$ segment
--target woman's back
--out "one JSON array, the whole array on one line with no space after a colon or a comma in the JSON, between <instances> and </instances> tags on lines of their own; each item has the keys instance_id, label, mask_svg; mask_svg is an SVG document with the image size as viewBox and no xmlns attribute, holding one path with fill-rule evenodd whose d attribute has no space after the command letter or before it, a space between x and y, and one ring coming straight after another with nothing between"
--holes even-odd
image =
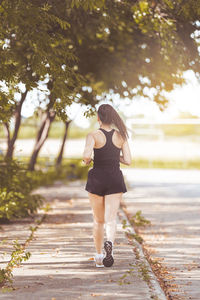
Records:
<instances>
[{"instance_id":1,"label":"woman's back","mask_svg":"<svg viewBox=\"0 0 200 300\"><path fill-rule=\"evenodd\" d=\"M108 133L113 132L112 139L112 143L117 147L121 149L124 141L120 134L117 130L114 130L114 133L113 130L107 131L104 128L102 132L102 128L99 128L99 129L93 132L92 134L95 141L94 148L95 149L97 149L103 147L106 143L106 133Z\"/></svg>"},{"instance_id":2,"label":"woman's back","mask_svg":"<svg viewBox=\"0 0 200 300\"><path fill-rule=\"evenodd\" d=\"M115 130L113 129L109 131L107 131L103 128L99 128L99 130L97 130L96 138L94 148L94 163L93 167L95 168L104 167L104 168L109 167L115 167L119 168L120 155L121 147L117 146L120 145L120 141L119 137L113 135L115 134Z\"/></svg>"},{"instance_id":3,"label":"woman's back","mask_svg":"<svg viewBox=\"0 0 200 300\"><path fill-rule=\"evenodd\" d=\"M106 195L115 193L126 192L126 187L124 182L123 175L120 169L120 154L121 148L116 145L120 145L121 140L116 131L112 129L108 131L103 128L99 128L99 129L92 133L93 141L93 147L94 155L93 164L93 168L89 170L88 175L88 180L86 186L86 190L91 193L99 195Z\"/></svg>"}]
</instances>

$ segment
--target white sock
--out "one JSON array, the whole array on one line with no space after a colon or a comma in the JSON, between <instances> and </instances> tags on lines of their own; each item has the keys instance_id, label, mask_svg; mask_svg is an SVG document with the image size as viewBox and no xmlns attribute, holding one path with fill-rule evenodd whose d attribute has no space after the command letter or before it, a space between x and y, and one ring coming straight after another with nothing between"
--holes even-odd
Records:
<instances>
[{"instance_id":1,"label":"white sock","mask_svg":"<svg viewBox=\"0 0 200 300\"><path fill-rule=\"evenodd\" d=\"M102 258L104 256L102 252L101 254L96 253L95 256L97 259L100 258Z\"/></svg>"}]
</instances>

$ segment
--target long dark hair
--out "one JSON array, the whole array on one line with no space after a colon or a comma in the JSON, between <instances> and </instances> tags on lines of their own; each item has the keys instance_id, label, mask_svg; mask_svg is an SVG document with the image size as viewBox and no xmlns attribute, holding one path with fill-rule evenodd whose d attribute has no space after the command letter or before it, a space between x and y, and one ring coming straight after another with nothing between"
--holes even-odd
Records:
<instances>
[{"instance_id":1,"label":"long dark hair","mask_svg":"<svg viewBox=\"0 0 200 300\"><path fill-rule=\"evenodd\" d=\"M97 112L100 119L104 124L110 125L112 124L116 126L120 133L123 139L129 138L128 137L128 135L126 127L123 121L117 112L111 105L107 104L102 104L98 109L98 111Z\"/></svg>"}]
</instances>

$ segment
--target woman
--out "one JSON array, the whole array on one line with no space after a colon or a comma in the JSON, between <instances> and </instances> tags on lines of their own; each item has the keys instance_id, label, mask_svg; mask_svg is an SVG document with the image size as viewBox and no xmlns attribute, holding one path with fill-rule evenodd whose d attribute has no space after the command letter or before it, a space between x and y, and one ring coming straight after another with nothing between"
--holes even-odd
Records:
<instances>
[{"instance_id":1,"label":"woman","mask_svg":"<svg viewBox=\"0 0 200 300\"><path fill-rule=\"evenodd\" d=\"M89 170L87 183L85 188L88 192L90 202L93 212L93 218L94 222L93 233L94 241L96 249L95 261L97 267L108 267L112 266L114 262L113 255L113 247L116 230L116 223L117 213L123 193L127 192L122 173L120 169L120 162L127 165L131 165L131 155L127 139L128 135L127 130L124 123L118 114L110 104L102 104L97 111L97 117L100 127L99 129L87 135L85 147L83 155L83 161L88 165L91 161L92 154L94 150L93 168ZM104 244L105 256L102 252L103 241L104 237L104 224L105 222L106 235L107 239ZM117 129L117 130L110 128L113 124ZM119 154L122 150L122 155Z\"/></svg>"}]
</instances>

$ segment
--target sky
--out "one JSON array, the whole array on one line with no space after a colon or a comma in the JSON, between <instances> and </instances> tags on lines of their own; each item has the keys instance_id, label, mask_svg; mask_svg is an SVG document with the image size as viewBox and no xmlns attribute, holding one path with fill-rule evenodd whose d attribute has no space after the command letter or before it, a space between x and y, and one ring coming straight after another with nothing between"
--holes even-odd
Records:
<instances>
[{"instance_id":1,"label":"sky","mask_svg":"<svg viewBox=\"0 0 200 300\"><path fill-rule=\"evenodd\" d=\"M183 86L175 88L172 92L166 94L169 100L169 105L167 109L163 112L160 111L156 103L147 99L140 97L141 98L136 97L130 100L131 99L126 98L122 100L117 96L114 97L114 102L113 107L118 111L122 111L127 118L132 118L139 114L143 114L146 119L152 120L158 120L162 121L167 120L171 120L178 117L180 113L184 112L188 112L195 116L200 117L200 83L196 78L193 72L189 70L183 74L187 82ZM85 110L84 108L80 108L79 104L73 104L67 111L71 119L73 119L76 124L81 127L86 128L90 125L89 120L83 115ZM34 110L35 105L39 103L38 97L41 101L43 99L43 95L38 93L37 91L34 91L29 94L27 101L24 104L22 110L22 114L24 117L28 117L32 115ZM109 100L101 102L104 103L110 103Z\"/></svg>"}]
</instances>

